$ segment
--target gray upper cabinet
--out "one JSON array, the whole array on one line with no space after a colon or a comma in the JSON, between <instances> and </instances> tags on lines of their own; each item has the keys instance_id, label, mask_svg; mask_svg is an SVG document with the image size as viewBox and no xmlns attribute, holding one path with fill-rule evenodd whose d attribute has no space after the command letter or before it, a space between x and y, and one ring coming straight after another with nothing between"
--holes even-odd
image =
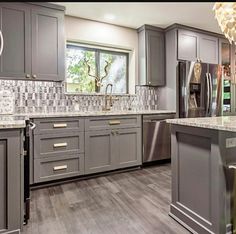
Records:
<instances>
[{"instance_id":1,"label":"gray upper cabinet","mask_svg":"<svg viewBox=\"0 0 236 234\"><path fill-rule=\"evenodd\" d=\"M64 56L65 51L64 26L64 14L59 11L41 7L35 6L32 10L32 77L36 79L42 80L46 80L59 81L64 79L65 63L65 54Z\"/></svg>"},{"instance_id":2,"label":"gray upper cabinet","mask_svg":"<svg viewBox=\"0 0 236 234\"><path fill-rule=\"evenodd\" d=\"M65 54L64 21L64 8L54 9L54 4L38 3L0 3L0 29L2 33L2 39L0 41L0 45L3 45L3 51L0 57L0 78L17 79L47 80L54 81L60 81L64 79L65 65L64 66Z\"/></svg>"},{"instance_id":3,"label":"gray upper cabinet","mask_svg":"<svg viewBox=\"0 0 236 234\"><path fill-rule=\"evenodd\" d=\"M200 58L202 62L214 64L218 64L219 62L219 39L215 37L202 34L199 34L199 58Z\"/></svg>"},{"instance_id":4,"label":"gray upper cabinet","mask_svg":"<svg viewBox=\"0 0 236 234\"><path fill-rule=\"evenodd\" d=\"M178 59L183 60L185 60L196 61L198 57L198 37L197 33L192 32L187 30L178 30Z\"/></svg>"},{"instance_id":5,"label":"gray upper cabinet","mask_svg":"<svg viewBox=\"0 0 236 234\"><path fill-rule=\"evenodd\" d=\"M2 35L3 36L0 43L3 48L2 54L0 57L0 77L7 78L24 78L31 73L31 51L30 44L31 46L30 27L30 8L26 4L14 3L0 3L0 24Z\"/></svg>"},{"instance_id":6,"label":"gray upper cabinet","mask_svg":"<svg viewBox=\"0 0 236 234\"><path fill-rule=\"evenodd\" d=\"M219 62L219 54L218 56L219 50L219 39L216 37L201 33L199 33L189 30L182 29L178 29L177 55L179 60L184 60L195 61L198 59L205 63L218 64Z\"/></svg>"},{"instance_id":7,"label":"gray upper cabinet","mask_svg":"<svg viewBox=\"0 0 236 234\"><path fill-rule=\"evenodd\" d=\"M138 29L139 37L139 85L161 86L165 86L165 40L164 33L163 29L155 27L149 25L145 25Z\"/></svg>"}]
</instances>

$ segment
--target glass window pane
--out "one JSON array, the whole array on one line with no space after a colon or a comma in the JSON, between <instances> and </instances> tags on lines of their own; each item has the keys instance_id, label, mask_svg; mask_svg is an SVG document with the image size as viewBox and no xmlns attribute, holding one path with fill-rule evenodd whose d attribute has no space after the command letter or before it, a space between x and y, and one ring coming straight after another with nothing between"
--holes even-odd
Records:
<instances>
[{"instance_id":1,"label":"glass window pane","mask_svg":"<svg viewBox=\"0 0 236 234\"><path fill-rule=\"evenodd\" d=\"M104 93L105 91L106 85L109 83L113 84L113 93L127 93L127 56L125 55L113 53L104 52L100 52L100 68L99 66L100 73L100 77L102 77L106 75L105 70L104 70L107 63L105 62L109 62L108 72L107 76L102 80L101 92Z\"/></svg>"},{"instance_id":2,"label":"glass window pane","mask_svg":"<svg viewBox=\"0 0 236 234\"><path fill-rule=\"evenodd\" d=\"M88 64L90 65L91 71L90 69L90 74L94 75L96 74L95 57L95 51L85 49L77 46L71 45L67 45L66 54L66 73L67 85L66 83L67 92L95 92L95 85L94 78L88 75L88 68L84 61L88 59Z\"/></svg>"}]
</instances>

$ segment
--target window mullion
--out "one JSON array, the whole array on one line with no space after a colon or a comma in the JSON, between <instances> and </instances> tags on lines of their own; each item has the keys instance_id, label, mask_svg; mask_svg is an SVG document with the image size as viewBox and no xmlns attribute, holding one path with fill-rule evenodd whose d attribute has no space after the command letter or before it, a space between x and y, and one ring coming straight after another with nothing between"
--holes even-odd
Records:
<instances>
[{"instance_id":1,"label":"window mullion","mask_svg":"<svg viewBox=\"0 0 236 234\"><path fill-rule=\"evenodd\" d=\"M95 56L96 64L96 75L100 77L100 51L96 50Z\"/></svg>"}]
</instances>

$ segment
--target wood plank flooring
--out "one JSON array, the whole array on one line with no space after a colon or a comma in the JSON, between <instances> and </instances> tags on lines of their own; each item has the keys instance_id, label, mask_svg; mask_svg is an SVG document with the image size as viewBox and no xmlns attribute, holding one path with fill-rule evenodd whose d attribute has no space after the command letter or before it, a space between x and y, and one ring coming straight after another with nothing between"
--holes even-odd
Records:
<instances>
[{"instance_id":1,"label":"wood plank flooring","mask_svg":"<svg viewBox=\"0 0 236 234\"><path fill-rule=\"evenodd\" d=\"M31 218L28 225L24 226L23 234L114 234L163 234L188 234L189 232L174 220L168 216L171 193L170 185L171 181L171 172L169 164L148 167L144 169L121 173L68 183L47 188L35 190L31 192Z\"/></svg>"}]
</instances>

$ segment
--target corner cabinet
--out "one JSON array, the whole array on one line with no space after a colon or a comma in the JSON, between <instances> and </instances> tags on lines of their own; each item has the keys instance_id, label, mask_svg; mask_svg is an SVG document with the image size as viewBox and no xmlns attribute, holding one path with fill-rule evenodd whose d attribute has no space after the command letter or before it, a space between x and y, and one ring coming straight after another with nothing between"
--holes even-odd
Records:
<instances>
[{"instance_id":1,"label":"corner cabinet","mask_svg":"<svg viewBox=\"0 0 236 234\"><path fill-rule=\"evenodd\" d=\"M161 86L165 86L165 39L164 30L160 28L148 25L145 25L138 29L139 43L139 85Z\"/></svg>"},{"instance_id":2,"label":"corner cabinet","mask_svg":"<svg viewBox=\"0 0 236 234\"><path fill-rule=\"evenodd\" d=\"M86 120L85 121L85 174L89 174L108 171L123 168L141 165L142 161L141 152L141 116L116 116L112 117L92 117Z\"/></svg>"},{"instance_id":3,"label":"corner cabinet","mask_svg":"<svg viewBox=\"0 0 236 234\"><path fill-rule=\"evenodd\" d=\"M218 64L219 62L219 39L216 37L205 34L199 33L194 31L181 29L178 29L177 49L178 59L181 60L195 61L198 59L205 63Z\"/></svg>"},{"instance_id":4,"label":"corner cabinet","mask_svg":"<svg viewBox=\"0 0 236 234\"><path fill-rule=\"evenodd\" d=\"M14 129L12 130L0 130L0 233L20 233L23 223L23 186L23 144L22 131L19 129Z\"/></svg>"},{"instance_id":5,"label":"corner cabinet","mask_svg":"<svg viewBox=\"0 0 236 234\"><path fill-rule=\"evenodd\" d=\"M64 9L53 4L21 3L0 3L0 28L2 36L1 38L0 45L3 49L0 59L0 78L17 79L47 80L54 81L60 81L64 79L64 73L65 67L64 62L65 54L64 21Z\"/></svg>"}]
</instances>

